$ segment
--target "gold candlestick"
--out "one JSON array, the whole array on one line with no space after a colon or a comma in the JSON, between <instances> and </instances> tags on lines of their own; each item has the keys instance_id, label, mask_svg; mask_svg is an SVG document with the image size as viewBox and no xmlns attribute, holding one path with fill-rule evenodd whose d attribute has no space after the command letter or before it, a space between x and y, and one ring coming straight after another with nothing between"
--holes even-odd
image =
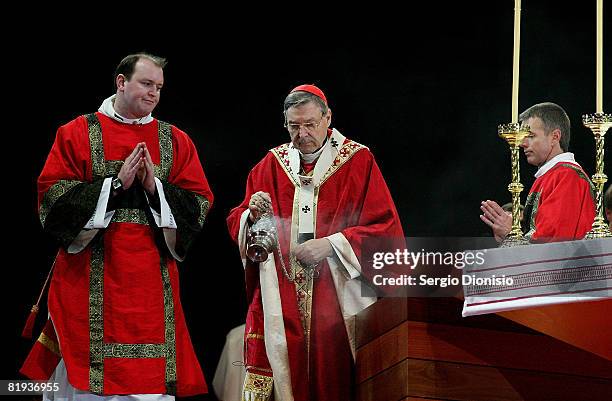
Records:
<instances>
[{"instance_id":1,"label":"gold candlestick","mask_svg":"<svg viewBox=\"0 0 612 401\"><path fill-rule=\"evenodd\" d=\"M599 113L587 115L583 115L583 124L591 130L595 138L596 148L596 173L591 177L596 189L596 215L591 230L586 234L585 239L607 238L612 236L612 234L604 219L603 206L603 191L604 185L607 181L607 177L604 171L604 137L607 131L612 125L612 114Z\"/></svg>"},{"instance_id":2,"label":"gold candlestick","mask_svg":"<svg viewBox=\"0 0 612 401\"><path fill-rule=\"evenodd\" d=\"M525 137L529 135L531 129L526 125L520 125L520 123L512 122L514 123L498 125L498 134L510 145L511 157L512 181L507 187L512 196L512 228L510 232L502 242L501 247L509 247L529 244L528 240L524 238L521 228L520 219L520 194L524 187L520 181L519 148Z\"/></svg>"}]
</instances>

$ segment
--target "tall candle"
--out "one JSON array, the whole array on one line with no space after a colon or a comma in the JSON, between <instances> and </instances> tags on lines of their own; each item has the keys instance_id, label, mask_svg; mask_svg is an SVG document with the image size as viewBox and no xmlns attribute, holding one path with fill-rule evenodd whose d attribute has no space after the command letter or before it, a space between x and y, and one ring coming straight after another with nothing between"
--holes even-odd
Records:
<instances>
[{"instance_id":1,"label":"tall candle","mask_svg":"<svg viewBox=\"0 0 612 401\"><path fill-rule=\"evenodd\" d=\"M520 26L521 0L515 0L514 27L514 38L513 61L513 70L512 93L512 123L518 123L518 99L519 77L519 66L520 44Z\"/></svg>"},{"instance_id":2,"label":"tall candle","mask_svg":"<svg viewBox=\"0 0 612 401\"><path fill-rule=\"evenodd\" d=\"M596 5L596 113L603 113L603 0L597 0Z\"/></svg>"}]
</instances>

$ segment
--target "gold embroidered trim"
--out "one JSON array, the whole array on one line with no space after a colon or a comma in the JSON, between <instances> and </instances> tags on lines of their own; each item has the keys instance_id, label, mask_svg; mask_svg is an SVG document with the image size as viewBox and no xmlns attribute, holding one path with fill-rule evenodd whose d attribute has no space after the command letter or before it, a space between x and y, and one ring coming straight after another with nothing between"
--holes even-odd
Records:
<instances>
[{"instance_id":1,"label":"gold embroidered trim","mask_svg":"<svg viewBox=\"0 0 612 401\"><path fill-rule=\"evenodd\" d=\"M167 265L165 257L160 255L160 262L163 290L165 330L166 365L165 375L166 387L167 393L172 395L176 394L177 375L176 356L176 335L175 316L173 294Z\"/></svg>"},{"instance_id":2,"label":"gold embroidered trim","mask_svg":"<svg viewBox=\"0 0 612 401\"><path fill-rule=\"evenodd\" d=\"M530 241L536 230L536 226L535 222L537 213L538 211L541 194L540 192L533 192L528 195L525 205L525 211L531 210L529 218L529 231L524 236Z\"/></svg>"},{"instance_id":3,"label":"gold embroidered trim","mask_svg":"<svg viewBox=\"0 0 612 401\"><path fill-rule=\"evenodd\" d=\"M50 338L43 332L42 332L37 340L39 342L53 353L58 356L61 357L61 353L59 348L59 344Z\"/></svg>"},{"instance_id":4,"label":"gold embroidered trim","mask_svg":"<svg viewBox=\"0 0 612 401\"><path fill-rule=\"evenodd\" d=\"M292 271L295 272L294 280L296 292L296 295L302 326L305 336L307 347L309 347L310 341L310 331L311 319L312 299L314 280L313 274L314 269L308 269L298 262L294 256L290 257Z\"/></svg>"},{"instance_id":5,"label":"gold embroidered trim","mask_svg":"<svg viewBox=\"0 0 612 401\"><path fill-rule=\"evenodd\" d=\"M121 169L125 161L121 160L108 160L106 161L105 162L105 171L106 175L110 176L111 175L117 175Z\"/></svg>"},{"instance_id":6,"label":"gold embroidered trim","mask_svg":"<svg viewBox=\"0 0 612 401\"><path fill-rule=\"evenodd\" d=\"M173 153L172 136L171 125L165 122L158 120L158 130L160 154L160 163L159 167L155 172L155 174L158 178L167 180L168 176L169 176L173 161Z\"/></svg>"},{"instance_id":7,"label":"gold embroidered trim","mask_svg":"<svg viewBox=\"0 0 612 401\"><path fill-rule=\"evenodd\" d=\"M246 337L247 339L252 338L261 340L265 340L265 339L264 335L255 333L248 333Z\"/></svg>"},{"instance_id":8,"label":"gold embroidered trim","mask_svg":"<svg viewBox=\"0 0 612 401\"><path fill-rule=\"evenodd\" d=\"M198 218L198 226L203 227L204 222L210 207L210 202L203 196L198 194L194 194L200 210Z\"/></svg>"},{"instance_id":9,"label":"gold embroidered trim","mask_svg":"<svg viewBox=\"0 0 612 401\"><path fill-rule=\"evenodd\" d=\"M353 157L357 152L365 147L365 146L351 140L347 139L344 143L339 150L337 155L332 164L328 170L323 176L320 181L318 185L319 187L345 163Z\"/></svg>"},{"instance_id":10,"label":"gold embroidered trim","mask_svg":"<svg viewBox=\"0 0 612 401\"><path fill-rule=\"evenodd\" d=\"M273 377L255 374L247 371L243 388L243 394L242 401L267 401L271 397L273 386Z\"/></svg>"},{"instance_id":11,"label":"gold embroidered trim","mask_svg":"<svg viewBox=\"0 0 612 401\"><path fill-rule=\"evenodd\" d=\"M103 310L104 253L103 236L100 240L94 243L92 247L90 266L89 299L89 317L90 343L89 358L90 362L89 377L89 388L91 392L99 394L103 393L104 373L104 348L103 337L104 333Z\"/></svg>"},{"instance_id":12,"label":"gold embroidered trim","mask_svg":"<svg viewBox=\"0 0 612 401\"><path fill-rule=\"evenodd\" d=\"M318 185L319 187L344 164L349 160L360 150L367 147L352 140L346 139L344 143L340 148L337 155L329 169L323 176ZM283 168L285 172L296 187L300 185L293 179L289 158L289 143L278 146L271 151Z\"/></svg>"},{"instance_id":13,"label":"gold embroidered trim","mask_svg":"<svg viewBox=\"0 0 612 401\"><path fill-rule=\"evenodd\" d=\"M51 186L44 196L39 210L39 217L42 224L44 226L47 217L52 207L57 200L62 196L68 192L77 185L82 183L81 181L73 180L60 180Z\"/></svg>"},{"instance_id":14,"label":"gold embroidered trim","mask_svg":"<svg viewBox=\"0 0 612 401\"><path fill-rule=\"evenodd\" d=\"M106 177L105 164L105 158L101 125L95 113L85 115L88 125L88 129L90 148L91 153L92 173L93 178Z\"/></svg>"},{"instance_id":15,"label":"gold embroidered trim","mask_svg":"<svg viewBox=\"0 0 612 401\"><path fill-rule=\"evenodd\" d=\"M149 225L146 215L144 211L140 209L116 209L114 214L110 222L123 223L132 223L145 225Z\"/></svg>"},{"instance_id":16,"label":"gold embroidered trim","mask_svg":"<svg viewBox=\"0 0 612 401\"><path fill-rule=\"evenodd\" d=\"M106 343L104 346L104 358L162 358L166 356L166 349L165 344L130 344Z\"/></svg>"},{"instance_id":17,"label":"gold embroidered trim","mask_svg":"<svg viewBox=\"0 0 612 401\"><path fill-rule=\"evenodd\" d=\"M297 187L299 187L299 183L295 181L294 177L292 175L292 171L290 166L289 155L289 143L283 144L271 150L272 153L280 164L290 180Z\"/></svg>"}]
</instances>

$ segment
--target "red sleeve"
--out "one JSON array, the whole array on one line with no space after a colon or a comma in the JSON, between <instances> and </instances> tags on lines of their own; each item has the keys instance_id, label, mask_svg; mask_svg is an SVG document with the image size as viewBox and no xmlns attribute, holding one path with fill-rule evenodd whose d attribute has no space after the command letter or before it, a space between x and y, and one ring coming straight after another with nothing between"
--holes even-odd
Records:
<instances>
[{"instance_id":1,"label":"red sleeve","mask_svg":"<svg viewBox=\"0 0 612 401\"><path fill-rule=\"evenodd\" d=\"M263 308L261 296L261 291L259 283L259 264L253 262L247 258L245 269L245 284L247 304L249 305L246 320L244 343L244 357L245 367L248 375L253 373L266 376L271 376L271 368L267 356L265 347L264 334ZM248 209L248 205L251 195L258 191L255 188L256 182L266 170L264 166L266 159L264 157L250 172L247 178L245 196L242 202L237 206L231 210L226 220L229 232L233 240L237 243L242 213Z\"/></svg>"},{"instance_id":2,"label":"red sleeve","mask_svg":"<svg viewBox=\"0 0 612 401\"><path fill-rule=\"evenodd\" d=\"M38 203L39 209L42 204L44 196L54 184L61 180L82 182L91 180L89 165L90 165L89 138L85 119L81 116L62 126L57 131L55 140L38 180Z\"/></svg>"},{"instance_id":3,"label":"red sleeve","mask_svg":"<svg viewBox=\"0 0 612 401\"><path fill-rule=\"evenodd\" d=\"M366 239L376 239L377 242L384 241L383 245L392 249L401 248L405 246L403 229L395 206L389 190L378 166L372 154L367 150L361 150L362 156L366 156L366 166L363 178L362 188L357 189L363 194L362 205L356 224L342 230L343 235L347 238L361 265L364 266L361 256L362 248Z\"/></svg>"},{"instance_id":4,"label":"red sleeve","mask_svg":"<svg viewBox=\"0 0 612 401\"><path fill-rule=\"evenodd\" d=\"M195 146L186 133L172 125L173 141L173 164L172 169L168 178L168 182L181 188L206 197L211 207L213 202L213 194L210 188L197 153Z\"/></svg>"},{"instance_id":5,"label":"red sleeve","mask_svg":"<svg viewBox=\"0 0 612 401\"><path fill-rule=\"evenodd\" d=\"M231 210L226 220L226 221L230 235L235 242L237 242L240 226L240 219L243 212L248 208L248 204L253 193L254 193L262 189L255 189L255 183L256 179L262 179L261 176L262 172L265 173L265 167L268 157L270 157L271 153L267 153L269 154L257 164L250 172L247 178L245 196L242 202L237 206Z\"/></svg>"},{"instance_id":6,"label":"red sleeve","mask_svg":"<svg viewBox=\"0 0 612 401\"><path fill-rule=\"evenodd\" d=\"M542 188L542 192L535 218L535 224L536 230L532 236L532 242L544 242L581 239L591 228L595 214L595 207L591 191L590 183L575 170L568 167L559 167L547 174L553 174Z\"/></svg>"}]
</instances>

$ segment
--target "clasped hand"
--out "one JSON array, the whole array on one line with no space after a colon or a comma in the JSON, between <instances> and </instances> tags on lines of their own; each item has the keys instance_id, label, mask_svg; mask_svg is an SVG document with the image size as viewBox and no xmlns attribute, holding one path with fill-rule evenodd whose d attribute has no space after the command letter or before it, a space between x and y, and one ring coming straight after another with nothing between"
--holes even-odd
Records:
<instances>
[{"instance_id":1,"label":"clasped hand","mask_svg":"<svg viewBox=\"0 0 612 401\"><path fill-rule=\"evenodd\" d=\"M129 189L133 184L135 179L137 178L149 195L154 195L156 186L155 185L153 163L149 152L145 143L142 142L137 144L129 156L125 159L124 163L119 172L118 177L121 181L124 189Z\"/></svg>"},{"instance_id":2,"label":"clasped hand","mask_svg":"<svg viewBox=\"0 0 612 401\"><path fill-rule=\"evenodd\" d=\"M492 229L494 237L498 243L501 243L506 237L511 230L512 226L512 215L504 210L494 201L487 200L481 203L481 209L483 213L480 217L482 221L486 223Z\"/></svg>"}]
</instances>

